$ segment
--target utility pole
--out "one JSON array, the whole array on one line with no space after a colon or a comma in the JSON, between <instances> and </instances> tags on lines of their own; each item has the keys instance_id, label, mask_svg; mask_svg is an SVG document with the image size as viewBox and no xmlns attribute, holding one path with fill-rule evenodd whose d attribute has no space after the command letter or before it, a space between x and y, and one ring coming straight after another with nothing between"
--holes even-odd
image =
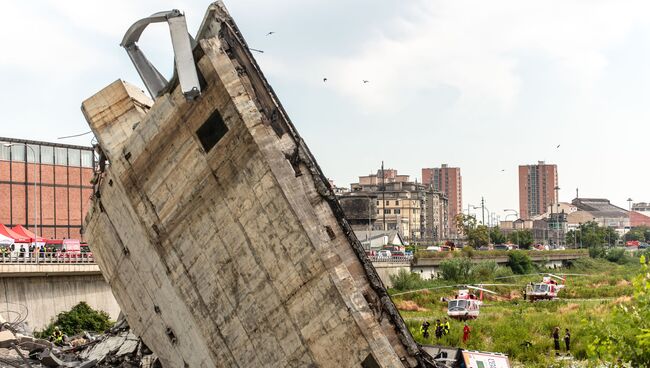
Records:
<instances>
[{"instance_id":1,"label":"utility pole","mask_svg":"<svg viewBox=\"0 0 650 368\"><path fill-rule=\"evenodd\" d=\"M484 204L484 199L482 196L481 200L482 216L482 224L485 225L484 212L485 207Z\"/></svg>"},{"instance_id":2,"label":"utility pole","mask_svg":"<svg viewBox=\"0 0 650 368\"><path fill-rule=\"evenodd\" d=\"M631 204L633 200L630 196L627 200L628 201L628 234L630 230L631 231L632 226L631 219ZM627 233L625 233L623 239L623 244L625 247L626 243L626 239L625 236Z\"/></svg>"},{"instance_id":3,"label":"utility pole","mask_svg":"<svg viewBox=\"0 0 650 368\"><path fill-rule=\"evenodd\" d=\"M557 203L556 224L555 230L556 236L556 242L559 247L560 244L560 237L559 235L560 231L559 226L560 228L560 219L559 217L560 213L559 192L560 188L556 185L554 188L555 192L555 202Z\"/></svg>"},{"instance_id":4,"label":"utility pole","mask_svg":"<svg viewBox=\"0 0 650 368\"><path fill-rule=\"evenodd\" d=\"M383 211L382 209L383 215L383 229L385 233L387 230L386 218L385 216L386 212L385 191L385 180L384 165L384 161L382 160L381 168L382 182L382 205Z\"/></svg>"}]
</instances>

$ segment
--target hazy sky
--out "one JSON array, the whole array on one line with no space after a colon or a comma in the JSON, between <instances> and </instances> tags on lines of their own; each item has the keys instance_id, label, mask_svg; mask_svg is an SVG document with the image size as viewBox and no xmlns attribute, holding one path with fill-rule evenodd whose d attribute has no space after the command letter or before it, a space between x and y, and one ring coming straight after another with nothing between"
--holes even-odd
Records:
<instances>
[{"instance_id":1,"label":"hazy sky","mask_svg":"<svg viewBox=\"0 0 650 368\"><path fill-rule=\"evenodd\" d=\"M517 166L544 160L558 165L561 201L572 199L578 186L582 197L605 197L627 209L626 198L650 202L646 161L650 114L650 1L560 1L312 0L233 0L225 1L251 47L266 51L255 56L327 176L343 187L378 168L380 163L420 179L420 168L447 164L463 169L463 202L478 205L482 195L491 211L518 207ZM124 32L135 21L154 12L176 8L185 11L191 34L196 32L209 1L49 1L11 1L3 3L4 20L0 25L0 108L0 136L55 141L57 137L88 131L80 109L81 101L118 78L142 85L124 50L118 47ZM172 56L168 31L163 24L148 28L139 44L161 70L171 76ZM90 136L58 142L89 145Z\"/></svg>"}]
</instances>

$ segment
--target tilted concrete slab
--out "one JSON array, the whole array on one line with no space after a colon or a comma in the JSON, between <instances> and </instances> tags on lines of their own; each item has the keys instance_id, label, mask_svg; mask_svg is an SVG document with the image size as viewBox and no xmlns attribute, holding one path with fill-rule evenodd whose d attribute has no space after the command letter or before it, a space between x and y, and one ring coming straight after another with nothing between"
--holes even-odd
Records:
<instances>
[{"instance_id":1,"label":"tilted concrete slab","mask_svg":"<svg viewBox=\"0 0 650 368\"><path fill-rule=\"evenodd\" d=\"M104 174L85 222L85 236L131 327L160 358L165 367L427 367L433 364L413 339L347 222L322 172L259 69L239 31L220 1L210 6L200 30L194 52L201 78L202 95L195 101L187 102L174 78L166 92L152 101L128 83L118 80L84 102L81 108L110 163Z\"/></svg>"}]
</instances>

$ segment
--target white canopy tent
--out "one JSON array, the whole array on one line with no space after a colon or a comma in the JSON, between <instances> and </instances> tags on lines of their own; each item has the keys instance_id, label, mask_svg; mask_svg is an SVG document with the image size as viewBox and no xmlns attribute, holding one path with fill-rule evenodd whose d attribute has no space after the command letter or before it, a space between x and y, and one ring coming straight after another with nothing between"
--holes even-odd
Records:
<instances>
[{"instance_id":1,"label":"white canopy tent","mask_svg":"<svg viewBox=\"0 0 650 368\"><path fill-rule=\"evenodd\" d=\"M4 235L0 234L0 245L7 246L14 244L14 239L11 238Z\"/></svg>"}]
</instances>

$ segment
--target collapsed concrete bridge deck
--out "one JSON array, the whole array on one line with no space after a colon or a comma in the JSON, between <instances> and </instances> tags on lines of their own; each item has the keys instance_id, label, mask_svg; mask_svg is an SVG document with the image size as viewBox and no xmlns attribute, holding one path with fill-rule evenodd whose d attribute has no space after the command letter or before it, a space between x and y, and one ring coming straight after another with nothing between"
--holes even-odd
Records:
<instances>
[{"instance_id":1,"label":"collapsed concrete bridge deck","mask_svg":"<svg viewBox=\"0 0 650 368\"><path fill-rule=\"evenodd\" d=\"M201 95L188 102L175 78L153 102L137 88L118 80L84 102L81 108L109 163L102 174L91 209L85 221L85 233L98 262L132 328L159 357L165 367L307 367L425 367L434 365L413 339L347 222L322 172L259 69L239 31L221 2L211 4L197 37L194 52L201 83Z\"/></svg>"}]
</instances>

